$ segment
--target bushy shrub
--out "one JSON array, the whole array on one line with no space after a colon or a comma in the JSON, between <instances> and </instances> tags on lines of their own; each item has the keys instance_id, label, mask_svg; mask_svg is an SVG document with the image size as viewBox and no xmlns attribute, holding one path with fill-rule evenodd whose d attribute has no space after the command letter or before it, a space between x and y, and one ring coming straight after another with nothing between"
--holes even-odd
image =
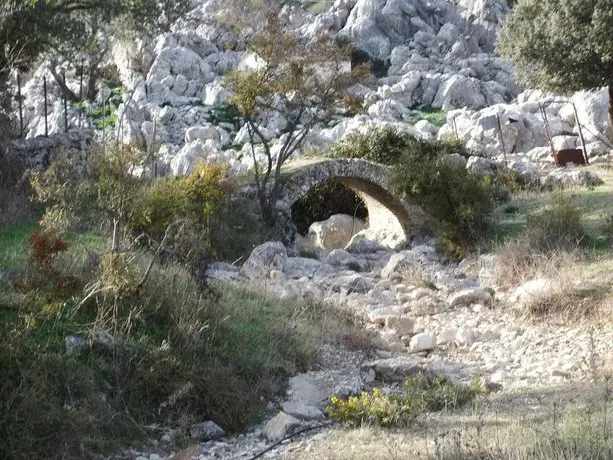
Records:
<instances>
[{"instance_id":1,"label":"bushy shrub","mask_svg":"<svg viewBox=\"0 0 613 460\"><path fill-rule=\"evenodd\" d=\"M454 168L442 157L431 157L408 154L404 154L392 174L391 182L395 192L420 205L433 221L431 226L438 239L439 247L446 254L455 258L462 258L488 231L490 227L489 217L496 204L506 199L508 195L504 188L486 178L480 178L463 169Z\"/></svg>"},{"instance_id":2,"label":"bushy shrub","mask_svg":"<svg viewBox=\"0 0 613 460\"><path fill-rule=\"evenodd\" d=\"M496 204L508 198L509 194L504 184L495 179L478 177L461 168L454 168L446 159L446 154L457 153L466 156L472 154L466 147L456 142L429 141L417 138L408 133L398 132L388 127L373 130L366 134L353 134L332 149L331 156L340 157L360 158L392 166L390 182L395 193L422 207L431 219L430 225L438 240L440 249L446 254L454 258L462 258L489 229L489 216Z\"/></svg>"},{"instance_id":3,"label":"bushy shrub","mask_svg":"<svg viewBox=\"0 0 613 460\"><path fill-rule=\"evenodd\" d=\"M417 157L435 157L446 154L457 153L467 157L472 153L463 143L455 141L428 141L414 136L407 132L402 132L388 126L381 128L376 128L364 134L360 133L351 133L339 143L332 147L329 156L336 158L357 158L394 166L400 162L402 156L406 154Z\"/></svg>"},{"instance_id":4,"label":"bushy shrub","mask_svg":"<svg viewBox=\"0 0 613 460\"><path fill-rule=\"evenodd\" d=\"M479 395L485 393L482 383L474 379L469 386L454 384L441 377L430 379L423 375L408 378L404 383L404 393L385 393L377 387L371 392L363 392L358 396L351 396L346 400L333 396L330 400L327 410L330 418L348 426L376 425L383 427L401 427L411 425L419 415L428 412L456 408L469 402Z\"/></svg>"},{"instance_id":5,"label":"bushy shrub","mask_svg":"<svg viewBox=\"0 0 613 460\"><path fill-rule=\"evenodd\" d=\"M231 197L231 187L225 176L225 167L218 165L209 165L199 164L188 177L168 177L157 179L149 186L142 189L140 196L136 201L134 215L130 226L136 234L143 232L160 244L163 239L167 253L175 253L180 259L196 264L202 264L211 260L234 260L244 255L263 238L264 232L257 220L257 213L253 208L254 204L244 199Z\"/></svg>"}]
</instances>

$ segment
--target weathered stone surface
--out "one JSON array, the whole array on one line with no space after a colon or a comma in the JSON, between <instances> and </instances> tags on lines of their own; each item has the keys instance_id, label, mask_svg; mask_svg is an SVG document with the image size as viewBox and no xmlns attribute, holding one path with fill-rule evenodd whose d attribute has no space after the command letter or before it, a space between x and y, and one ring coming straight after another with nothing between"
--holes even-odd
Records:
<instances>
[{"instance_id":1,"label":"weathered stone surface","mask_svg":"<svg viewBox=\"0 0 613 460\"><path fill-rule=\"evenodd\" d=\"M217 439L224 436L225 434L224 430L220 427L213 421L206 421L201 423L190 426L190 436L194 439L204 442L211 440Z\"/></svg>"},{"instance_id":2,"label":"weathered stone surface","mask_svg":"<svg viewBox=\"0 0 613 460\"><path fill-rule=\"evenodd\" d=\"M265 425L263 432L264 436L270 441L275 442L283 439L294 427L300 426L301 422L296 418L281 411Z\"/></svg>"},{"instance_id":3,"label":"weathered stone surface","mask_svg":"<svg viewBox=\"0 0 613 460\"><path fill-rule=\"evenodd\" d=\"M409 377L419 375L423 375L434 378L435 376L434 372L420 363L418 360L408 357L395 357L397 358L381 359L362 364L362 370L366 372L372 369L374 372L377 380L388 382L403 382Z\"/></svg>"},{"instance_id":4,"label":"weathered stone surface","mask_svg":"<svg viewBox=\"0 0 613 460\"><path fill-rule=\"evenodd\" d=\"M410 341L409 347L412 352L431 351L436 347L436 336L428 333L421 333L412 337Z\"/></svg>"},{"instance_id":5,"label":"weathered stone surface","mask_svg":"<svg viewBox=\"0 0 613 460\"><path fill-rule=\"evenodd\" d=\"M308 236L315 246L324 250L328 250L344 248L349 242L355 233L363 230L364 224L361 220L349 215L341 214L337 214L324 221L318 222L314 222L309 228Z\"/></svg>"},{"instance_id":6,"label":"weathered stone surface","mask_svg":"<svg viewBox=\"0 0 613 460\"><path fill-rule=\"evenodd\" d=\"M388 316L385 322L385 326L396 331L398 335L403 336L412 334L415 328L415 319L411 317L405 316Z\"/></svg>"},{"instance_id":7,"label":"weathered stone surface","mask_svg":"<svg viewBox=\"0 0 613 460\"><path fill-rule=\"evenodd\" d=\"M280 242L267 242L255 248L241 269L240 273L252 280L268 278L271 270L283 270L287 259L287 252L285 246Z\"/></svg>"},{"instance_id":8,"label":"weathered stone surface","mask_svg":"<svg viewBox=\"0 0 613 460\"><path fill-rule=\"evenodd\" d=\"M282 407L284 412L289 415L301 420L315 420L324 418L323 412L316 407L309 405L303 401L289 401L284 403Z\"/></svg>"},{"instance_id":9,"label":"weathered stone surface","mask_svg":"<svg viewBox=\"0 0 613 460\"><path fill-rule=\"evenodd\" d=\"M285 183L280 198L286 208L290 209L292 205L312 188L333 179L337 179L344 185L349 187L361 197L365 203L369 218L369 230L373 235L384 234L386 239L392 241L407 241L407 231L418 224L412 216L411 208L408 204L391 193L388 186L389 167L368 161L357 159L340 159L317 162L311 165L304 166ZM348 247L349 252L353 251Z\"/></svg>"},{"instance_id":10,"label":"weathered stone surface","mask_svg":"<svg viewBox=\"0 0 613 460\"><path fill-rule=\"evenodd\" d=\"M604 184L604 181L595 173L590 171L579 169L559 169L554 171L553 171L545 178L544 185L547 187L561 187L584 186L598 186Z\"/></svg>"},{"instance_id":11,"label":"weathered stone surface","mask_svg":"<svg viewBox=\"0 0 613 460\"><path fill-rule=\"evenodd\" d=\"M381 272L381 277L384 279L392 279L390 278L395 277L402 278L402 272L408 268L411 264L411 261L408 261L405 254L393 254L388 262Z\"/></svg>"}]
</instances>

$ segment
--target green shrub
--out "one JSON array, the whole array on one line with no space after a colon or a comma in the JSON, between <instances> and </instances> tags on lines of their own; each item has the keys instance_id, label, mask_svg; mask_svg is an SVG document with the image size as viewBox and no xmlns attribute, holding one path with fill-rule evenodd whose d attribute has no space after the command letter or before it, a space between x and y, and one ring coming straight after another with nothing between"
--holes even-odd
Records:
<instances>
[{"instance_id":1,"label":"green shrub","mask_svg":"<svg viewBox=\"0 0 613 460\"><path fill-rule=\"evenodd\" d=\"M225 169L219 165L209 166L201 164L188 177L166 177L157 179L149 186L143 188L140 197L136 200L134 215L130 225L136 234L143 232L158 242L166 238L165 244L168 252L174 252L183 256L188 255L189 263L202 264L212 260L235 260L244 255L264 239L264 231L257 219L257 215L254 204L244 199L231 197L229 184L224 177Z\"/></svg>"},{"instance_id":2,"label":"green shrub","mask_svg":"<svg viewBox=\"0 0 613 460\"><path fill-rule=\"evenodd\" d=\"M446 154L457 153L467 157L473 153L460 142L454 141L428 141L414 136L406 132L400 132L388 126L381 128L376 128L365 134L357 133L350 134L341 142L333 146L329 155L335 158L357 158L376 162L388 165L396 165L401 161L401 157L406 154L416 157L435 157Z\"/></svg>"},{"instance_id":3,"label":"green shrub","mask_svg":"<svg viewBox=\"0 0 613 460\"><path fill-rule=\"evenodd\" d=\"M354 134L333 148L330 154L334 157L362 158L392 166L390 183L395 193L422 207L431 219L430 225L432 230L438 238L439 248L446 254L454 258L463 258L490 228L489 216L496 204L507 199L509 194L503 180L478 177L461 168L453 168L444 157L452 152L467 156L471 153L466 147L456 142L442 142L419 139L407 133L400 133L388 127L373 130L366 134Z\"/></svg>"},{"instance_id":4,"label":"green shrub","mask_svg":"<svg viewBox=\"0 0 613 460\"><path fill-rule=\"evenodd\" d=\"M358 396L351 396L346 400L333 396L327 408L328 415L331 419L336 420L347 426L377 425L383 427L402 427L410 425L420 415L427 412L437 411L459 407L471 401L477 396L484 393L483 387L479 381L475 380L468 386L454 384L441 377L430 379L423 375L406 379L403 393L385 393L377 387L371 392L363 392Z\"/></svg>"},{"instance_id":5,"label":"green shrub","mask_svg":"<svg viewBox=\"0 0 613 460\"><path fill-rule=\"evenodd\" d=\"M120 257L127 269L110 259L104 264L112 267L104 273L104 286L118 286L119 296L102 289L84 299L84 294L51 300L35 292L7 295L0 291L0 332L5 338L0 346L0 457L5 458L89 458L101 453L115 453L127 444L161 435L152 426L175 430L177 440L194 423L211 419L230 432L241 430L261 420L267 401L279 394L292 374L305 370L317 361L322 336L331 342L356 341L363 334L350 316L323 305L295 300L280 301L260 294L223 285L215 285L216 296L208 295L186 269L177 265L154 266L146 279L147 261L123 252L108 257ZM83 347L69 356L65 351L64 337L76 334L84 338ZM128 288L143 281L137 295ZM100 277L94 272L91 283Z\"/></svg>"},{"instance_id":6,"label":"green shrub","mask_svg":"<svg viewBox=\"0 0 613 460\"><path fill-rule=\"evenodd\" d=\"M481 178L473 175L464 169L453 168L441 157L421 157L405 154L392 173L391 182L395 191L422 207L432 220L432 229L438 238L439 248L446 254L457 259L465 257L467 253L490 229L490 214L497 203L509 197L504 188L486 178Z\"/></svg>"},{"instance_id":7,"label":"green shrub","mask_svg":"<svg viewBox=\"0 0 613 460\"><path fill-rule=\"evenodd\" d=\"M298 233L304 235L308 233L309 227L313 222L323 221L336 214L345 214L352 215L363 220L367 219L367 211L363 202L352 190L340 183L335 181L330 181L312 188L302 197L292 205L292 220L296 226Z\"/></svg>"}]
</instances>

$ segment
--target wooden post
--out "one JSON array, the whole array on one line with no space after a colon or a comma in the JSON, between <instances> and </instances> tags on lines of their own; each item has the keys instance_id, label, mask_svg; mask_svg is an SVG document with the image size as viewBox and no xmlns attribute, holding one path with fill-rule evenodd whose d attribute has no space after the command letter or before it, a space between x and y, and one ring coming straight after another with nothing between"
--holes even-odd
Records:
<instances>
[{"instance_id":1,"label":"wooden post","mask_svg":"<svg viewBox=\"0 0 613 460\"><path fill-rule=\"evenodd\" d=\"M19 111L20 132L20 136L22 139L24 135L23 114L23 106L21 88L21 80L20 75L18 72L17 76L18 96L17 94Z\"/></svg>"},{"instance_id":2,"label":"wooden post","mask_svg":"<svg viewBox=\"0 0 613 460\"><path fill-rule=\"evenodd\" d=\"M44 108L45 130L45 137L48 137L48 111L47 90L47 83L46 76L43 76L43 80L44 100Z\"/></svg>"},{"instance_id":3,"label":"wooden post","mask_svg":"<svg viewBox=\"0 0 613 460\"><path fill-rule=\"evenodd\" d=\"M502 129L501 126L500 119L498 114L496 114L497 125L500 143L501 143L501 148L504 160L505 159L506 161L506 150L504 142Z\"/></svg>"},{"instance_id":4,"label":"wooden post","mask_svg":"<svg viewBox=\"0 0 613 460\"><path fill-rule=\"evenodd\" d=\"M586 145L581 126L578 116L578 114L574 101L570 100L573 107L574 113L575 121L577 125L582 146L584 159L587 166L588 164L589 166L589 161L587 152Z\"/></svg>"},{"instance_id":5,"label":"wooden post","mask_svg":"<svg viewBox=\"0 0 613 460\"><path fill-rule=\"evenodd\" d=\"M152 172L153 178L155 178L157 173L156 169L155 154L155 145L157 126L157 117L154 117L153 122L153 128L152 139L150 148L150 152L152 165Z\"/></svg>"},{"instance_id":6,"label":"wooden post","mask_svg":"<svg viewBox=\"0 0 613 460\"><path fill-rule=\"evenodd\" d=\"M84 60L82 58L80 68L80 75L79 96L79 103L82 104L83 102L83 83L84 63L83 65ZM83 107L81 105L79 108L78 126L80 130L81 126L82 128L82 123L81 123Z\"/></svg>"},{"instance_id":7,"label":"wooden post","mask_svg":"<svg viewBox=\"0 0 613 460\"><path fill-rule=\"evenodd\" d=\"M554 148L549 124L545 109L544 108L540 102L539 103L539 107L544 120L544 124L550 147L554 161L555 164L558 165L556 158L556 153Z\"/></svg>"},{"instance_id":8,"label":"wooden post","mask_svg":"<svg viewBox=\"0 0 613 460\"><path fill-rule=\"evenodd\" d=\"M63 93L64 116L64 132L67 133L68 131L68 124L67 103L67 98L65 94ZM62 82L64 87L66 87L66 83L65 72L64 70L62 73Z\"/></svg>"}]
</instances>

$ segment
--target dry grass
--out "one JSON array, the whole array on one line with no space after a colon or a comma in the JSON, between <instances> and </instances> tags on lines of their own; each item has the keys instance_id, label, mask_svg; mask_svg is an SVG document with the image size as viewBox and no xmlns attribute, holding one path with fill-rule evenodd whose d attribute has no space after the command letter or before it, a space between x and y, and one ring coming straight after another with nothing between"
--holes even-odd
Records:
<instances>
[{"instance_id":1,"label":"dry grass","mask_svg":"<svg viewBox=\"0 0 613 460\"><path fill-rule=\"evenodd\" d=\"M546 391L494 396L464 411L429 415L421 420L421 424L408 429L390 430L366 427L351 430L337 429L331 430L323 440L310 444L306 441L293 447L291 453L283 455L282 459L309 460L410 460L416 459L441 460L461 460L472 459L489 460L566 459L610 459L613 454L611 439L613 432L610 418L611 402L603 391L593 385L577 387L559 388Z\"/></svg>"}]
</instances>

